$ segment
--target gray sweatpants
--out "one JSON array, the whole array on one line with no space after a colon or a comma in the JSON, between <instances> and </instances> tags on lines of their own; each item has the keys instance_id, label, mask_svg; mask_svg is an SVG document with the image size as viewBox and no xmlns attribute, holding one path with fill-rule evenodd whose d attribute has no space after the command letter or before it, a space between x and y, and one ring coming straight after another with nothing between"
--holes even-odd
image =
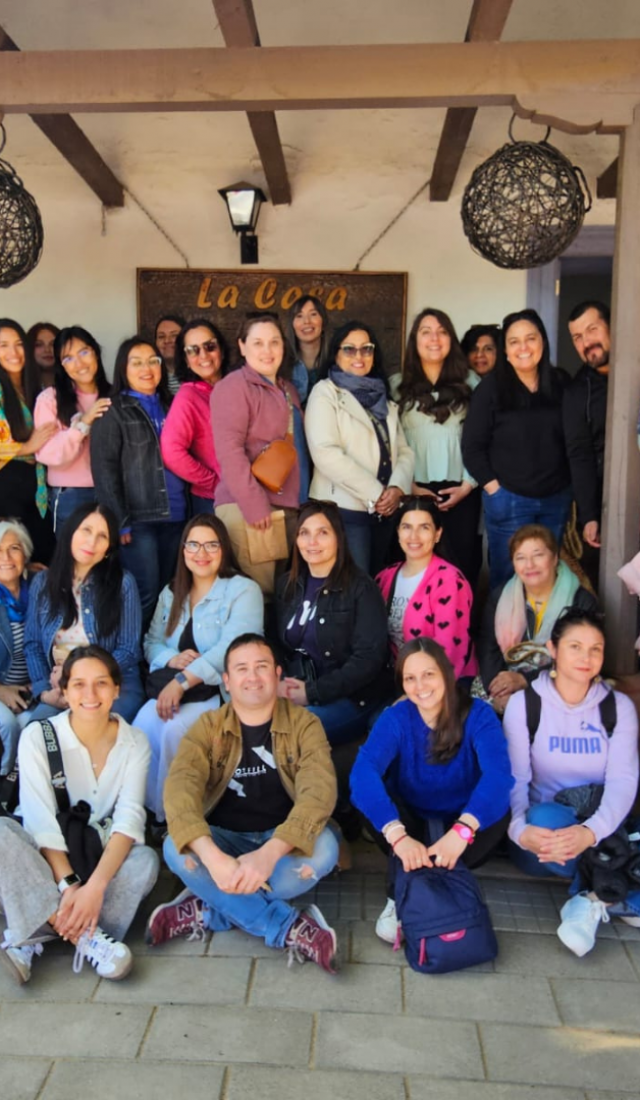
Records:
<instances>
[{"instance_id":1,"label":"gray sweatpants","mask_svg":"<svg viewBox=\"0 0 640 1100\"><path fill-rule=\"evenodd\" d=\"M13 944L18 944L35 934L57 910L60 902L60 895L48 863L40 853L32 837L14 820L0 817L0 905L5 913L7 928L11 930ZM123 940L142 900L153 888L159 872L159 859L157 853L147 846L135 845L107 888L99 921L100 927L117 940Z\"/></svg>"}]
</instances>

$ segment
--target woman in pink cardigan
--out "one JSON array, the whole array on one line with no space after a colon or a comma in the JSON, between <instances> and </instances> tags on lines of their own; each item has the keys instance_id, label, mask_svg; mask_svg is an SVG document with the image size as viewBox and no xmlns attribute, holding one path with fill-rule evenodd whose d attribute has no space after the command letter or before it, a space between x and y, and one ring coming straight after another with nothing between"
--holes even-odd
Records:
<instances>
[{"instance_id":1,"label":"woman in pink cardigan","mask_svg":"<svg viewBox=\"0 0 640 1100\"><path fill-rule=\"evenodd\" d=\"M301 407L295 386L279 377L285 351L285 337L277 314L265 312L247 316L241 326L238 343L243 365L229 374L216 386L211 398L211 418L220 469L220 480L216 490L216 514L227 528L235 555L243 572L257 582L266 596L271 596L274 589L276 561L285 561L294 536L299 502L300 472L297 458L279 493L268 490L252 473L252 463L272 442L293 434L294 410ZM275 515L275 530L272 515L283 512L286 530L286 546L275 547L271 542L274 535L281 532L282 517Z\"/></svg>"},{"instance_id":2,"label":"woman in pink cardigan","mask_svg":"<svg viewBox=\"0 0 640 1100\"><path fill-rule=\"evenodd\" d=\"M54 343L54 384L41 392L36 401L34 412L35 428L54 422L59 429L37 452L36 459L47 467L47 478L54 529L57 533L65 521L78 506L96 500L89 451L89 437L93 423L110 408L110 386L102 363L100 346L92 335L79 325L64 327L56 336Z\"/></svg>"},{"instance_id":3,"label":"woman in pink cardigan","mask_svg":"<svg viewBox=\"0 0 640 1100\"><path fill-rule=\"evenodd\" d=\"M394 657L405 642L420 637L430 637L442 646L454 669L456 679L476 676L478 667L470 634L470 617L473 598L469 583L458 569L435 554L434 549L442 534L442 522L438 508L429 498L418 496L405 499L400 509L397 530L399 543L406 560L387 568L378 575L376 580L387 605L390 642Z\"/></svg>"},{"instance_id":4,"label":"woman in pink cardigan","mask_svg":"<svg viewBox=\"0 0 640 1100\"><path fill-rule=\"evenodd\" d=\"M160 442L163 460L166 466L189 485L193 514L213 513L215 491L219 478L219 471L211 425L210 404L213 389L225 373L227 364L227 347L223 336L216 326L204 318L195 318L184 326L176 339L175 356L175 376L180 384L163 425Z\"/></svg>"}]
</instances>

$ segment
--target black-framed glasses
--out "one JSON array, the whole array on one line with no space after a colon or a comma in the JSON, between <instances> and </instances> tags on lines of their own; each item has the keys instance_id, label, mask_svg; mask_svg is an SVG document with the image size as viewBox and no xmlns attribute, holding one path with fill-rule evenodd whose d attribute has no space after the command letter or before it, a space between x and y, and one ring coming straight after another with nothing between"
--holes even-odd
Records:
<instances>
[{"instance_id":1,"label":"black-framed glasses","mask_svg":"<svg viewBox=\"0 0 640 1100\"><path fill-rule=\"evenodd\" d=\"M373 357L375 350L375 344L369 343L358 347L351 344L346 344L340 345L339 349L348 359L352 359L359 355L365 358Z\"/></svg>"},{"instance_id":2,"label":"black-framed glasses","mask_svg":"<svg viewBox=\"0 0 640 1100\"><path fill-rule=\"evenodd\" d=\"M220 551L221 547L221 543L216 540L207 541L203 543L193 540L188 540L183 544L186 552L193 555L203 549L209 554L214 554Z\"/></svg>"},{"instance_id":3,"label":"black-framed glasses","mask_svg":"<svg viewBox=\"0 0 640 1100\"><path fill-rule=\"evenodd\" d=\"M195 358L203 351L207 353L212 353L219 349L219 344L217 340L211 339L202 343L201 345L195 344L185 346L184 350L186 355L190 358Z\"/></svg>"}]
</instances>

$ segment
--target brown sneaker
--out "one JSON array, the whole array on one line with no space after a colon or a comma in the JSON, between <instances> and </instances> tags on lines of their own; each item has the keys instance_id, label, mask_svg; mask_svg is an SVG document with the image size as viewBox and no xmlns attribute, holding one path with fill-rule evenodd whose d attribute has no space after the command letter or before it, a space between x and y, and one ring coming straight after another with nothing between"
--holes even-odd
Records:
<instances>
[{"instance_id":1,"label":"brown sneaker","mask_svg":"<svg viewBox=\"0 0 640 1100\"><path fill-rule=\"evenodd\" d=\"M329 973L336 974L336 969L334 963L337 947L336 933L328 924L317 906L309 905L296 919L287 934L285 945L289 950L289 967L295 960L302 963L309 959Z\"/></svg>"},{"instance_id":2,"label":"brown sneaker","mask_svg":"<svg viewBox=\"0 0 640 1100\"><path fill-rule=\"evenodd\" d=\"M171 902L160 905L150 914L145 931L145 943L156 946L173 938L186 936L190 939L204 939L205 931L202 900L194 895L189 889L185 889Z\"/></svg>"}]
</instances>

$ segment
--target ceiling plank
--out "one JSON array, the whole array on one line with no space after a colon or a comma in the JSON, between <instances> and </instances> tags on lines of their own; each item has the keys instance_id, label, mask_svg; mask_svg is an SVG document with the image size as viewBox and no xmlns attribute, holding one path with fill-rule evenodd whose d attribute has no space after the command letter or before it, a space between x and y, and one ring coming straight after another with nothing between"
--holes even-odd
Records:
<instances>
[{"instance_id":1,"label":"ceiling plank","mask_svg":"<svg viewBox=\"0 0 640 1100\"><path fill-rule=\"evenodd\" d=\"M291 204L291 189L275 114L274 112L248 112L247 117L261 161L272 203L276 205ZM212 0L220 29L227 47L260 47L260 40L253 7L251 0Z\"/></svg>"},{"instance_id":2,"label":"ceiling plank","mask_svg":"<svg viewBox=\"0 0 640 1100\"><path fill-rule=\"evenodd\" d=\"M596 190L597 197L600 199L615 199L617 196L618 174L619 163L617 157L601 174L597 179Z\"/></svg>"},{"instance_id":3,"label":"ceiling plank","mask_svg":"<svg viewBox=\"0 0 640 1100\"><path fill-rule=\"evenodd\" d=\"M71 116L62 114L56 116L48 114L32 114L30 118L94 192L105 207L124 207L124 190L122 186L90 141ZM19 48L4 29L0 27L0 51L19 52Z\"/></svg>"},{"instance_id":4,"label":"ceiling plank","mask_svg":"<svg viewBox=\"0 0 640 1100\"><path fill-rule=\"evenodd\" d=\"M507 106L541 122L553 117L555 126L582 124L585 132L614 133L631 124L635 107L640 103L640 40L604 40L355 46L265 47L258 49L203 48L147 50L38 51L0 54L0 109L7 113L137 112L178 111L245 111L472 106Z\"/></svg>"},{"instance_id":5,"label":"ceiling plank","mask_svg":"<svg viewBox=\"0 0 640 1100\"><path fill-rule=\"evenodd\" d=\"M466 108L448 108L434 161L429 190L430 201L445 202L449 199L471 131L477 110L474 106ZM465 37L465 42L482 41L494 41L500 38L512 5L512 0L474 0Z\"/></svg>"}]
</instances>

